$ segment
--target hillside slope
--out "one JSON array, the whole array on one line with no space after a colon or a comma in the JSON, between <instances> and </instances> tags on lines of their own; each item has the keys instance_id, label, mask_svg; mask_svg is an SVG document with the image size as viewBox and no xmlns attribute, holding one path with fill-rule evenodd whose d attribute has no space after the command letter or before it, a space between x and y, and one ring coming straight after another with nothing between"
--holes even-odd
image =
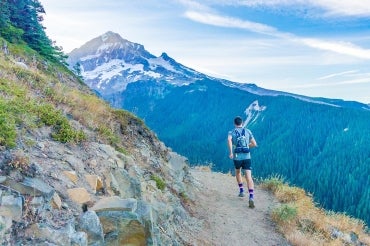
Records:
<instances>
[{"instance_id":1,"label":"hillside slope","mask_svg":"<svg viewBox=\"0 0 370 246\"><path fill-rule=\"evenodd\" d=\"M169 150L139 119L126 111L113 109L103 101L97 98L94 93L62 65L50 63L28 48L17 45L7 44L0 51L0 239L1 245L116 245L130 244L135 245L182 245L186 243L181 231L195 231L201 222L190 216L179 193L191 198L193 189L192 178L188 171L186 159Z\"/></svg>"}]
</instances>

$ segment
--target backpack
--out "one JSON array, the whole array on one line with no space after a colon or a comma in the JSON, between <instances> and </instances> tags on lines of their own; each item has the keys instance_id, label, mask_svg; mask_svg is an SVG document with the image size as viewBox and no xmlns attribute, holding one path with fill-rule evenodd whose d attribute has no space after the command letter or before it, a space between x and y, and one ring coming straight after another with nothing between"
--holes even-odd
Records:
<instances>
[{"instance_id":1,"label":"backpack","mask_svg":"<svg viewBox=\"0 0 370 246\"><path fill-rule=\"evenodd\" d=\"M235 153L248 153L250 152L249 147L249 140L245 135L245 129L244 127L241 133L241 135L235 128L236 142Z\"/></svg>"}]
</instances>

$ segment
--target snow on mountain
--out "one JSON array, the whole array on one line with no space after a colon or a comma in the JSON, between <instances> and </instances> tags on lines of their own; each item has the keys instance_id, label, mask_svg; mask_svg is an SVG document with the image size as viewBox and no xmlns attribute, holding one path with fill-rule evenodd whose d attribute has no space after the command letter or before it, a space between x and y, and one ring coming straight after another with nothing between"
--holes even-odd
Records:
<instances>
[{"instance_id":1,"label":"snow on mountain","mask_svg":"<svg viewBox=\"0 0 370 246\"><path fill-rule=\"evenodd\" d=\"M246 126L256 121L260 114L260 112L264 111L267 107L265 106L260 106L258 100L256 100L250 104L245 110L244 112L246 116L246 118L244 122L244 126Z\"/></svg>"},{"instance_id":2,"label":"snow on mountain","mask_svg":"<svg viewBox=\"0 0 370 246\"><path fill-rule=\"evenodd\" d=\"M370 106L356 102L346 102L342 100L335 99L315 98L284 92L261 88L252 83L238 83L222 79L215 78L198 72L179 63L164 53L157 57L146 51L143 45L131 42L122 38L119 34L110 31L88 42L79 48L74 50L70 53L67 61L72 69L78 64L83 78L86 84L91 88L97 91L104 97L111 94L124 91L129 83L141 81L151 81L164 82L178 86L188 85L198 80L207 79L224 84L225 86L237 88L257 95L268 96L290 96L307 102L323 104L339 107L355 107L370 110Z\"/></svg>"},{"instance_id":3,"label":"snow on mountain","mask_svg":"<svg viewBox=\"0 0 370 246\"><path fill-rule=\"evenodd\" d=\"M117 34L112 32L108 32L94 39L77 49L74 49L69 55L67 62L70 64L71 68L76 66L76 64L80 64L81 75L89 86L103 95L125 90L127 84L138 81L155 80L165 81L172 84L179 85L185 85L193 82L206 76L194 70L181 65L164 53L160 57L156 57L145 50L143 45L133 43L122 38Z\"/></svg>"}]
</instances>

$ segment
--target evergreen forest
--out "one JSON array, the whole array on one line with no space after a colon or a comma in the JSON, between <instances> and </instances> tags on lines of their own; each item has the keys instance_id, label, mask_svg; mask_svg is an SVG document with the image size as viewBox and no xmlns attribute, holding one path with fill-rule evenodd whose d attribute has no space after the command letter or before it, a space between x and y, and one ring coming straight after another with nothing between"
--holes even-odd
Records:
<instances>
[{"instance_id":1,"label":"evergreen forest","mask_svg":"<svg viewBox=\"0 0 370 246\"><path fill-rule=\"evenodd\" d=\"M254 135L259 147L252 150L253 176L263 178L278 175L293 185L301 187L313 195L314 199L326 209L349 214L370 223L370 124L370 111L362 108L340 107L303 101L290 96L262 96L226 86L216 81L206 80L186 86L174 87L164 83L146 82L129 84L123 93L107 98L115 107L122 107L133 112L145 120L146 124L158 134L159 138L176 151L188 158L191 165L209 163L215 171L234 172L233 163L228 157L226 141L228 132L233 128L233 120L236 115L246 117L244 110L255 100L266 107L249 127Z\"/></svg>"}]
</instances>

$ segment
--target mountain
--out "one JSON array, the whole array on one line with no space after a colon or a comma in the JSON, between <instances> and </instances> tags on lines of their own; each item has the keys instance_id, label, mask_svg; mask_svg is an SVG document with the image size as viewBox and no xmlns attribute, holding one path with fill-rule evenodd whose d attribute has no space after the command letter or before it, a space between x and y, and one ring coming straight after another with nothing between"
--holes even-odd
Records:
<instances>
[{"instance_id":1,"label":"mountain","mask_svg":"<svg viewBox=\"0 0 370 246\"><path fill-rule=\"evenodd\" d=\"M122 38L119 34L110 31L88 42L79 48L74 49L70 54L67 61L72 69L77 63L80 67L81 71L85 83L104 97L109 97L109 95L119 93L125 90L128 84L140 81L155 81L178 86L187 85L203 79L210 79L221 83L229 87L236 88L247 91L253 94L271 96L289 96L306 101L317 103L327 104L335 106L362 108L370 110L370 106L365 104L354 102L348 102L338 99L314 98L280 91L264 89L252 84L243 84L216 78L200 73L177 62L165 53L158 57L156 57L145 50L143 45L131 42Z\"/></svg>"},{"instance_id":2,"label":"mountain","mask_svg":"<svg viewBox=\"0 0 370 246\"><path fill-rule=\"evenodd\" d=\"M170 84L181 85L188 84L205 77L203 74L199 73L194 70L181 65L164 53L160 57L156 57L145 50L142 45L130 42L122 38L117 34L112 32L109 32L88 42L79 49L75 49L69 54L68 63L74 65L78 62L81 66L85 83L105 97L113 92L111 91L119 92L124 91L129 83L154 79L156 80L165 81Z\"/></svg>"},{"instance_id":3,"label":"mountain","mask_svg":"<svg viewBox=\"0 0 370 246\"><path fill-rule=\"evenodd\" d=\"M224 172L233 171L233 166L228 157L226 145L227 132L233 127L232 119L238 114L250 119L249 126L260 146L252 151L254 175L263 178L273 175L278 175L314 194L314 199L327 209L346 212L370 223L370 208L367 201L370 200L370 182L368 178L370 173L370 106L365 104L337 99L315 98L261 88L253 84L242 84L215 78L199 73L176 62L163 53L159 58L152 55L141 46L120 38L118 34L108 32L70 53L70 66L80 65L82 76L90 87L116 108L123 108L132 112L142 118L164 143L189 159L190 164L209 163L213 168ZM252 105L259 106L254 110L247 110L256 107Z\"/></svg>"}]
</instances>

